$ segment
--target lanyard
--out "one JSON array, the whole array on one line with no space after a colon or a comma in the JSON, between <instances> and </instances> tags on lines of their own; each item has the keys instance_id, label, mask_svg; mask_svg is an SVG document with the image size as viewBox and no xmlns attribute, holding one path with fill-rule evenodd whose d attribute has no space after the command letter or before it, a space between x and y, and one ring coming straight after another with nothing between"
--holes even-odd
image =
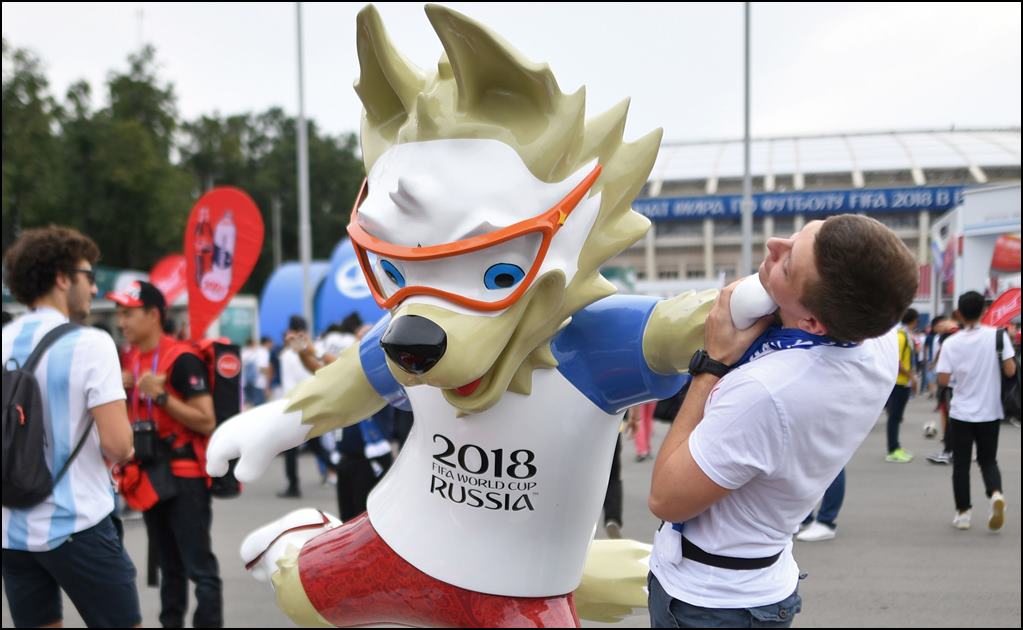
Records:
<instances>
[{"instance_id":1,"label":"lanyard","mask_svg":"<svg viewBox=\"0 0 1023 630\"><path fill-rule=\"evenodd\" d=\"M137 357L133 367L134 384L133 389L133 403L132 407L133 411L134 421L139 421L139 404L140 392L138 384L140 376L141 354ZM159 356L159 344L154 351L152 363L152 374L157 375ZM148 415L146 420L153 420L153 399L146 395Z\"/></svg>"}]
</instances>

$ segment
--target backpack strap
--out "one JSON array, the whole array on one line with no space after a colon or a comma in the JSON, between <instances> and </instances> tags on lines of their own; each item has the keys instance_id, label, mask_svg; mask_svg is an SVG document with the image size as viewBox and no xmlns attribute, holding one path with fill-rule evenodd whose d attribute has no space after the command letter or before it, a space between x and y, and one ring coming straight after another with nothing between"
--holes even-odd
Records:
<instances>
[{"instance_id":1,"label":"backpack strap","mask_svg":"<svg viewBox=\"0 0 1023 630\"><path fill-rule=\"evenodd\" d=\"M31 373L34 372L43 355L57 340L75 329L79 328L78 324L67 322L56 327L47 333L38 343L32 352L26 360L22 369Z\"/></svg>"},{"instance_id":2,"label":"backpack strap","mask_svg":"<svg viewBox=\"0 0 1023 630\"><path fill-rule=\"evenodd\" d=\"M72 463L83 447L88 436L94 424L94 419L90 414L88 423L86 428L73 451L60 470L54 478L54 488L67 471Z\"/></svg>"},{"instance_id":3,"label":"backpack strap","mask_svg":"<svg viewBox=\"0 0 1023 630\"><path fill-rule=\"evenodd\" d=\"M22 369L30 373L34 372L44 353L58 340L66 334L78 329L80 325L70 322L59 325L45 334L33 350ZM68 470L70 465L82 449L95 420L90 416L87 427L72 453L54 478L54 487Z\"/></svg>"}]
</instances>

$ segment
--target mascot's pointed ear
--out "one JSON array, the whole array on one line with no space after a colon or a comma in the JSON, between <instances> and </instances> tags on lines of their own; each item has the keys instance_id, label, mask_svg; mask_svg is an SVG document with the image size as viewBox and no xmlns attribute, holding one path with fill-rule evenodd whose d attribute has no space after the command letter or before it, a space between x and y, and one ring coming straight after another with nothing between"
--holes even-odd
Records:
<instances>
[{"instance_id":1,"label":"mascot's pointed ear","mask_svg":"<svg viewBox=\"0 0 1023 630\"><path fill-rule=\"evenodd\" d=\"M544 144L569 149L550 152L549 163L539 167L543 180L557 181L567 176L578 161L585 127L585 89L581 88L571 95L563 94L548 64L533 62L516 50L501 37L468 17L445 7L431 4L426 6L426 13L446 52L438 67L439 75L453 75L457 88L456 109L481 121L507 126L515 134L514 145L527 146L542 139Z\"/></svg>"},{"instance_id":2,"label":"mascot's pointed ear","mask_svg":"<svg viewBox=\"0 0 1023 630\"><path fill-rule=\"evenodd\" d=\"M423 72L403 56L396 48L386 32L377 9L372 5L367 5L357 15L357 48L360 65L360 76L354 87L364 106L368 123L378 128L393 128L395 133L415 106L416 100L426 84L426 78Z\"/></svg>"},{"instance_id":3,"label":"mascot's pointed ear","mask_svg":"<svg viewBox=\"0 0 1023 630\"><path fill-rule=\"evenodd\" d=\"M458 88L459 110L472 112L488 99L515 99L520 106L526 106L535 111L547 111L552 108L551 95L561 93L556 80L547 64L533 62L525 58L499 36L464 15L440 5L426 5L426 13L444 48L447 62L450 66Z\"/></svg>"}]
</instances>

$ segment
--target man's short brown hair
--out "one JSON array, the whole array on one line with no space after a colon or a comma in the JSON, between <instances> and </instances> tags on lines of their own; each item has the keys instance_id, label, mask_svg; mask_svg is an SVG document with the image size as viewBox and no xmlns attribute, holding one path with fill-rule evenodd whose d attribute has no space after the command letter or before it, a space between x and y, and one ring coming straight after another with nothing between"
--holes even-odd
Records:
<instances>
[{"instance_id":1,"label":"man's short brown hair","mask_svg":"<svg viewBox=\"0 0 1023 630\"><path fill-rule=\"evenodd\" d=\"M72 277L82 259L94 265L99 257L99 249L93 240L73 228L51 225L47 227L25 230L14 244L9 248L4 257L5 281L15 298L24 305L31 305L51 291L55 285L59 272Z\"/></svg>"},{"instance_id":2,"label":"man's short brown hair","mask_svg":"<svg viewBox=\"0 0 1023 630\"><path fill-rule=\"evenodd\" d=\"M896 234L876 220L864 216L845 214L828 218L817 233L814 245L815 262L819 280L809 282L805 288L802 303L827 329L827 335L843 341L857 342L882 335L896 325L914 299L919 281L919 269L914 256Z\"/></svg>"}]
</instances>

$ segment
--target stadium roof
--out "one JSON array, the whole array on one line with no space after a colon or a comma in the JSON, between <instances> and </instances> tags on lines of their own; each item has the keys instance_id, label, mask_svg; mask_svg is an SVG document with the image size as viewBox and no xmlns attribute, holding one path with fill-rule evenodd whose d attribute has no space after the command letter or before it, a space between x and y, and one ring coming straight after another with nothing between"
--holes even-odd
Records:
<instances>
[{"instance_id":1,"label":"stadium roof","mask_svg":"<svg viewBox=\"0 0 1023 630\"><path fill-rule=\"evenodd\" d=\"M907 171L916 185L927 185L925 170L965 169L975 183L988 183L987 168L1020 168L1020 128L915 130L765 138L754 139L751 144L751 170L754 177L765 177L765 190L772 191L774 177L791 177L796 190L802 189L802 179L809 174L847 174L854 187L863 187L865 172ZM743 144L741 140L725 141L667 142L663 144L649 180L656 182L707 180L709 190L718 179L742 177L743 171Z\"/></svg>"}]
</instances>

